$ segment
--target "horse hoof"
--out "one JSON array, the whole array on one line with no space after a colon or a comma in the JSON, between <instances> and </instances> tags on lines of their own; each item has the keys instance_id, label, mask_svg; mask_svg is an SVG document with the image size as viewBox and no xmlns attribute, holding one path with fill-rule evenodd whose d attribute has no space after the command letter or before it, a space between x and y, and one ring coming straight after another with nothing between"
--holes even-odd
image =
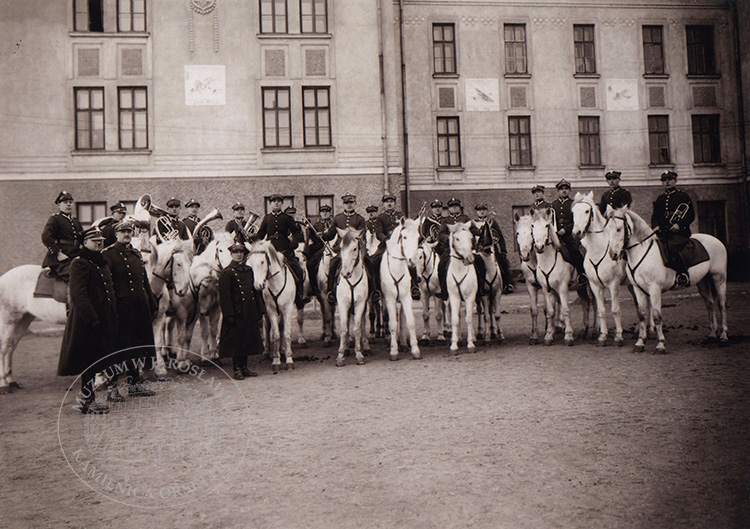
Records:
<instances>
[{"instance_id":1,"label":"horse hoof","mask_svg":"<svg viewBox=\"0 0 750 529\"><path fill-rule=\"evenodd\" d=\"M330 340L326 340L325 342L324 340L323 347L326 348L330 348L332 345L332 341Z\"/></svg>"},{"instance_id":2,"label":"horse hoof","mask_svg":"<svg viewBox=\"0 0 750 529\"><path fill-rule=\"evenodd\" d=\"M300 348L307 348L308 346L307 342L298 342L297 347Z\"/></svg>"},{"instance_id":3,"label":"horse hoof","mask_svg":"<svg viewBox=\"0 0 750 529\"><path fill-rule=\"evenodd\" d=\"M0 394L8 394L12 393L12 391L9 386L3 386L1 387L0 388Z\"/></svg>"},{"instance_id":4,"label":"horse hoof","mask_svg":"<svg viewBox=\"0 0 750 529\"><path fill-rule=\"evenodd\" d=\"M636 353L641 353L645 350L645 346L643 345L636 345L635 347L634 345L633 352Z\"/></svg>"},{"instance_id":5,"label":"horse hoof","mask_svg":"<svg viewBox=\"0 0 750 529\"><path fill-rule=\"evenodd\" d=\"M343 367L345 364L345 362L343 358L341 359L337 359L336 362L336 367Z\"/></svg>"},{"instance_id":6,"label":"horse hoof","mask_svg":"<svg viewBox=\"0 0 750 529\"><path fill-rule=\"evenodd\" d=\"M421 352L417 351L416 353L412 353L412 359L415 360L421 360L422 358Z\"/></svg>"},{"instance_id":7,"label":"horse hoof","mask_svg":"<svg viewBox=\"0 0 750 529\"><path fill-rule=\"evenodd\" d=\"M12 389L22 389L22 386L18 383L15 381L11 381L8 387Z\"/></svg>"},{"instance_id":8,"label":"horse hoof","mask_svg":"<svg viewBox=\"0 0 750 529\"><path fill-rule=\"evenodd\" d=\"M357 365L363 365L365 364L365 360L363 359L357 359Z\"/></svg>"},{"instance_id":9,"label":"horse hoof","mask_svg":"<svg viewBox=\"0 0 750 529\"><path fill-rule=\"evenodd\" d=\"M608 344L607 343L606 339L598 339L596 345L598 347L604 347Z\"/></svg>"},{"instance_id":10,"label":"horse hoof","mask_svg":"<svg viewBox=\"0 0 750 529\"><path fill-rule=\"evenodd\" d=\"M291 365L291 368L294 372L295 368L295 364L291 363L293 364L287 364L287 366Z\"/></svg>"},{"instance_id":11,"label":"horse hoof","mask_svg":"<svg viewBox=\"0 0 750 529\"><path fill-rule=\"evenodd\" d=\"M545 339L543 343L544 346L551 346L552 344L552 340L550 339Z\"/></svg>"},{"instance_id":12,"label":"horse hoof","mask_svg":"<svg viewBox=\"0 0 750 529\"><path fill-rule=\"evenodd\" d=\"M395 355L391 354L390 357L390 361L398 361L399 359L398 354Z\"/></svg>"},{"instance_id":13,"label":"horse hoof","mask_svg":"<svg viewBox=\"0 0 750 529\"><path fill-rule=\"evenodd\" d=\"M666 348L663 346L661 347L657 346L654 351L654 354L657 355L662 355L667 354Z\"/></svg>"},{"instance_id":14,"label":"horse hoof","mask_svg":"<svg viewBox=\"0 0 750 529\"><path fill-rule=\"evenodd\" d=\"M564 343L565 343L566 346L570 346L569 347L574 345L574 340L572 339L565 339Z\"/></svg>"},{"instance_id":15,"label":"horse hoof","mask_svg":"<svg viewBox=\"0 0 750 529\"><path fill-rule=\"evenodd\" d=\"M278 374L279 368L279 366L274 364L273 367L273 373L274 375Z\"/></svg>"},{"instance_id":16,"label":"horse hoof","mask_svg":"<svg viewBox=\"0 0 750 529\"><path fill-rule=\"evenodd\" d=\"M476 347L475 345L466 346L469 353L476 353Z\"/></svg>"},{"instance_id":17,"label":"horse hoof","mask_svg":"<svg viewBox=\"0 0 750 529\"><path fill-rule=\"evenodd\" d=\"M537 345L539 341L538 338L530 338L529 343L529 345Z\"/></svg>"},{"instance_id":18,"label":"horse hoof","mask_svg":"<svg viewBox=\"0 0 750 529\"><path fill-rule=\"evenodd\" d=\"M729 346L730 342L728 338L729 337L721 337L719 341L720 348L721 347Z\"/></svg>"},{"instance_id":19,"label":"horse hoof","mask_svg":"<svg viewBox=\"0 0 750 529\"><path fill-rule=\"evenodd\" d=\"M477 340L480 341L484 339L484 333L477 333Z\"/></svg>"},{"instance_id":20,"label":"horse hoof","mask_svg":"<svg viewBox=\"0 0 750 529\"><path fill-rule=\"evenodd\" d=\"M615 338L614 343L617 347L621 347L624 346L624 340L622 339L616 339Z\"/></svg>"},{"instance_id":21,"label":"horse hoof","mask_svg":"<svg viewBox=\"0 0 750 529\"><path fill-rule=\"evenodd\" d=\"M498 344L500 345L504 345L506 342L506 340L504 336L500 336L497 341Z\"/></svg>"}]
</instances>

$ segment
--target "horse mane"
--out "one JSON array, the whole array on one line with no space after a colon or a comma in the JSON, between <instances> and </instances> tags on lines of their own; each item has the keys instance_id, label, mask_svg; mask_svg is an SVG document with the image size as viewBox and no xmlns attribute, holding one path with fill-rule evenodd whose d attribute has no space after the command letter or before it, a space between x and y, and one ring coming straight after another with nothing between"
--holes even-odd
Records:
<instances>
[{"instance_id":1,"label":"horse mane","mask_svg":"<svg viewBox=\"0 0 750 529\"><path fill-rule=\"evenodd\" d=\"M616 210L614 214L621 212L629 217L633 225L633 235L641 240L650 235L652 232L650 225L641 217L627 206Z\"/></svg>"},{"instance_id":2,"label":"horse mane","mask_svg":"<svg viewBox=\"0 0 750 529\"><path fill-rule=\"evenodd\" d=\"M286 258L276 250L273 246L270 241L263 239L265 240L260 240L254 243L251 250L251 253L266 253L271 261L283 268L286 262Z\"/></svg>"},{"instance_id":3,"label":"horse mane","mask_svg":"<svg viewBox=\"0 0 750 529\"><path fill-rule=\"evenodd\" d=\"M560 241L557 235L556 222L555 224L554 214L551 209L547 209L543 210L535 210L532 215L532 223L536 220L541 219L545 221L553 227L549 230L549 234L550 240L553 246L559 251L561 247Z\"/></svg>"}]
</instances>

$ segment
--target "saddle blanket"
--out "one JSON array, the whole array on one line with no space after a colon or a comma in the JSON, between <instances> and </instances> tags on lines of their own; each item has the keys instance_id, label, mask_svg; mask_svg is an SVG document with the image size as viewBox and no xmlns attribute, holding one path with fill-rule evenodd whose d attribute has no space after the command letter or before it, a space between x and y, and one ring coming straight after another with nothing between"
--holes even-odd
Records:
<instances>
[{"instance_id":1,"label":"saddle blanket","mask_svg":"<svg viewBox=\"0 0 750 529\"><path fill-rule=\"evenodd\" d=\"M708 253L701 242L694 238L690 238L688 243L680 252L680 256L683 260L687 268L691 267L704 262L710 260ZM666 249L661 240L657 239L658 244L661 254L665 266L670 266L671 263Z\"/></svg>"},{"instance_id":2,"label":"saddle blanket","mask_svg":"<svg viewBox=\"0 0 750 529\"><path fill-rule=\"evenodd\" d=\"M52 274L50 268L44 268L39 275L37 281L33 295L33 297L40 298L52 298L58 302L65 303L67 295L67 283Z\"/></svg>"}]
</instances>

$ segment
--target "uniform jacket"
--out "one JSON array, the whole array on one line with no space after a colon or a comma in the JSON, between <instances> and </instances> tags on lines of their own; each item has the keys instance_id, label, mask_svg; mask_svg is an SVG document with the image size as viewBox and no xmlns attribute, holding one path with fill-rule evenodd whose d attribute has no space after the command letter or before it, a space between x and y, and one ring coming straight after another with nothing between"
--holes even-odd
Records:
<instances>
[{"instance_id":1,"label":"uniform jacket","mask_svg":"<svg viewBox=\"0 0 750 529\"><path fill-rule=\"evenodd\" d=\"M116 241L116 236L114 228L117 222L113 219L108 219L99 225L105 238L104 245L105 248L115 243Z\"/></svg>"},{"instance_id":2,"label":"uniform jacket","mask_svg":"<svg viewBox=\"0 0 750 529\"><path fill-rule=\"evenodd\" d=\"M63 376L80 374L97 361L115 352L117 324L117 313L114 288L110 271L102 254L82 248L80 254L71 262L69 287L70 291L70 307L62 343L57 374ZM111 363L109 358L105 365L97 366L98 372Z\"/></svg>"},{"instance_id":3,"label":"uniform jacket","mask_svg":"<svg viewBox=\"0 0 750 529\"><path fill-rule=\"evenodd\" d=\"M118 325L116 337L116 349L120 350L138 346L154 346L154 337L152 327L152 315L157 311L157 301L151 289L143 260L140 252L131 246L117 242L105 249L102 253L106 263L110 270L113 281L118 318ZM133 357L143 356L144 350L133 351L131 356L118 357L118 362Z\"/></svg>"},{"instance_id":4,"label":"uniform jacket","mask_svg":"<svg viewBox=\"0 0 750 529\"><path fill-rule=\"evenodd\" d=\"M324 248L323 240L310 229L308 233L307 250L307 256L310 257L320 251ZM322 234L331 227L333 222L331 218L327 220L320 220L313 225L314 228L317 234Z\"/></svg>"},{"instance_id":5,"label":"uniform jacket","mask_svg":"<svg viewBox=\"0 0 750 529\"><path fill-rule=\"evenodd\" d=\"M565 235L571 235L574 224L574 220L572 210L572 199L569 197L561 198L561 197L551 202L551 207L555 214L557 230L565 229Z\"/></svg>"},{"instance_id":6,"label":"uniform jacket","mask_svg":"<svg viewBox=\"0 0 750 529\"><path fill-rule=\"evenodd\" d=\"M609 189L602 195L599 206L601 212L604 213L608 205L612 206L612 208L617 209L626 206L630 206L632 203L632 197L629 191L619 186L617 189Z\"/></svg>"},{"instance_id":7,"label":"uniform jacket","mask_svg":"<svg viewBox=\"0 0 750 529\"><path fill-rule=\"evenodd\" d=\"M539 199L534 201L530 208L532 211L539 210L547 209L551 207L551 203L543 199Z\"/></svg>"},{"instance_id":8,"label":"uniform jacket","mask_svg":"<svg viewBox=\"0 0 750 529\"><path fill-rule=\"evenodd\" d=\"M277 213L272 212L263 217L258 231L252 238L252 240L267 238L278 252L286 254L291 253L302 240L302 232L298 223L289 215L281 211Z\"/></svg>"},{"instance_id":9,"label":"uniform jacket","mask_svg":"<svg viewBox=\"0 0 750 529\"><path fill-rule=\"evenodd\" d=\"M82 236L83 230L82 226L77 218L60 212L49 217L42 234L42 241L48 250L45 256L42 266L47 267L58 263L57 255L60 250L71 258L76 256L80 250L83 240Z\"/></svg>"},{"instance_id":10,"label":"uniform jacket","mask_svg":"<svg viewBox=\"0 0 750 529\"><path fill-rule=\"evenodd\" d=\"M394 230L400 219L404 216L402 212L393 210L395 211L385 211L376 217L376 235L379 241L383 243L388 239Z\"/></svg>"},{"instance_id":11,"label":"uniform jacket","mask_svg":"<svg viewBox=\"0 0 750 529\"><path fill-rule=\"evenodd\" d=\"M240 228L244 228L244 225L247 221L244 219L241 220L242 225L239 224L236 219L232 219L225 225L225 231L229 233L235 232L235 241L242 242L249 242L249 238L246 238Z\"/></svg>"},{"instance_id":12,"label":"uniform jacket","mask_svg":"<svg viewBox=\"0 0 750 529\"><path fill-rule=\"evenodd\" d=\"M685 192L675 188L673 191L661 194L656 200L653 205L653 212L651 220L651 224L652 228L660 227L660 236L678 235L684 237L691 237L691 232L690 225L695 218L695 210L690 196ZM669 221L679 205L683 203L688 203L688 209L685 216L678 224L680 228L678 232L670 232L671 223Z\"/></svg>"},{"instance_id":13,"label":"uniform jacket","mask_svg":"<svg viewBox=\"0 0 750 529\"><path fill-rule=\"evenodd\" d=\"M255 290L253 273L251 267L233 261L219 273L219 300L223 318L220 332L219 357L238 357L261 354L264 350L261 335L261 320L265 310L261 293Z\"/></svg>"},{"instance_id":14,"label":"uniform jacket","mask_svg":"<svg viewBox=\"0 0 750 529\"><path fill-rule=\"evenodd\" d=\"M190 234L194 233L195 228L201 219L196 215L189 215L182 220L183 223Z\"/></svg>"},{"instance_id":15,"label":"uniform jacket","mask_svg":"<svg viewBox=\"0 0 750 529\"><path fill-rule=\"evenodd\" d=\"M377 222L377 218L372 219L368 218L365 222L367 232L368 231L374 233L376 233Z\"/></svg>"},{"instance_id":16,"label":"uniform jacket","mask_svg":"<svg viewBox=\"0 0 750 529\"><path fill-rule=\"evenodd\" d=\"M460 213L443 217L442 216L440 230L438 234L438 244L436 250L441 256L445 253L449 251L449 241L450 231L448 227L452 224L470 222L471 220L467 215ZM478 235L478 230L474 229L472 225L470 229L474 235Z\"/></svg>"},{"instance_id":17,"label":"uniform jacket","mask_svg":"<svg viewBox=\"0 0 750 529\"><path fill-rule=\"evenodd\" d=\"M337 228L346 230L346 228L350 227L356 230L363 230L363 238L366 227L366 222L364 218L356 212L348 213L345 211L334 216L332 226L321 234L324 240L329 241L335 238L338 233ZM333 250L337 251L339 247L338 240Z\"/></svg>"},{"instance_id":18,"label":"uniform jacket","mask_svg":"<svg viewBox=\"0 0 750 529\"><path fill-rule=\"evenodd\" d=\"M480 223L484 221L488 221L490 225L490 229L496 233L498 238L497 246L499 250L499 254L504 255L507 253L505 240L499 225L495 219L490 219L485 217L484 219L477 218L475 222ZM479 231L481 232L481 228Z\"/></svg>"}]
</instances>

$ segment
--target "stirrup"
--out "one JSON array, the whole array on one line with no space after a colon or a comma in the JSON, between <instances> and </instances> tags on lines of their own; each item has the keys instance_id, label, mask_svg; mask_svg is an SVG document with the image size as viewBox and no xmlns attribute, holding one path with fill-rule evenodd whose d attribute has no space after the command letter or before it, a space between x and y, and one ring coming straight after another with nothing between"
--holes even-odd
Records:
<instances>
[{"instance_id":1,"label":"stirrup","mask_svg":"<svg viewBox=\"0 0 750 529\"><path fill-rule=\"evenodd\" d=\"M579 274L578 277L578 285L581 286L587 285L590 282L585 274Z\"/></svg>"},{"instance_id":2,"label":"stirrup","mask_svg":"<svg viewBox=\"0 0 750 529\"><path fill-rule=\"evenodd\" d=\"M684 272L678 274L676 280L677 285L683 287L691 286L690 285L690 278L688 274Z\"/></svg>"},{"instance_id":3,"label":"stirrup","mask_svg":"<svg viewBox=\"0 0 750 529\"><path fill-rule=\"evenodd\" d=\"M503 290L505 295L511 294L515 292L515 289L513 285L512 284L508 284L506 285L505 285Z\"/></svg>"},{"instance_id":4,"label":"stirrup","mask_svg":"<svg viewBox=\"0 0 750 529\"><path fill-rule=\"evenodd\" d=\"M413 300L417 301L421 299L421 292L418 286L412 286L411 291L411 296Z\"/></svg>"},{"instance_id":5,"label":"stirrup","mask_svg":"<svg viewBox=\"0 0 750 529\"><path fill-rule=\"evenodd\" d=\"M375 291L374 289L370 295L370 300L372 303L376 303L380 301L381 299L381 295L380 291L376 289Z\"/></svg>"},{"instance_id":6,"label":"stirrup","mask_svg":"<svg viewBox=\"0 0 750 529\"><path fill-rule=\"evenodd\" d=\"M329 292L327 295L327 299L330 305L336 305L336 296L334 292Z\"/></svg>"}]
</instances>

